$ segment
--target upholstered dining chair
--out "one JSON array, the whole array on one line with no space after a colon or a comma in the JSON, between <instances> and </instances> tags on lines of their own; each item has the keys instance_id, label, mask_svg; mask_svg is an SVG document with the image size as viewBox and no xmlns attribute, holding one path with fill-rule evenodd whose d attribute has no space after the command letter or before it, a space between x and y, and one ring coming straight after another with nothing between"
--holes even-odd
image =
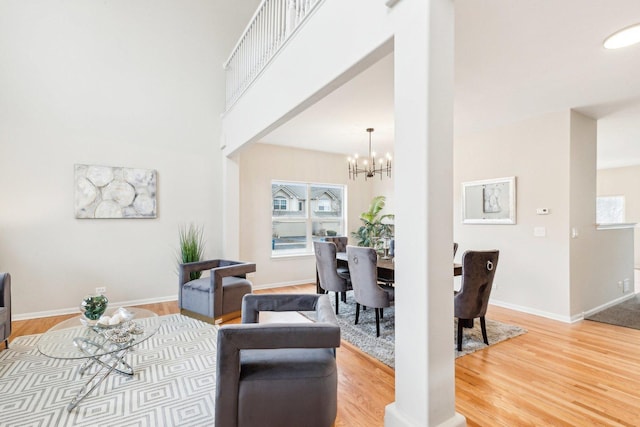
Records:
<instances>
[{"instance_id":1,"label":"upholstered dining chair","mask_svg":"<svg viewBox=\"0 0 640 427\"><path fill-rule=\"evenodd\" d=\"M11 333L11 277L9 273L0 273L0 341L4 341L5 349L9 349L9 343L8 339Z\"/></svg>"},{"instance_id":2,"label":"upholstered dining chair","mask_svg":"<svg viewBox=\"0 0 640 427\"><path fill-rule=\"evenodd\" d=\"M457 350L462 352L463 327L471 328L475 318L480 318L481 327L484 343L489 345L486 328L485 317L499 256L499 250L492 250L488 251L465 251L462 257L462 275L460 291L454 294L454 316L458 319L457 332Z\"/></svg>"},{"instance_id":3,"label":"upholstered dining chair","mask_svg":"<svg viewBox=\"0 0 640 427\"><path fill-rule=\"evenodd\" d=\"M326 242L331 242L335 244L337 252L346 252L346 248L348 244L348 237L346 236L335 236L331 237L325 237L324 240Z\"/></svg>"},{"instance_id":4,"label":"upholstered dining chair","mask_svg":"<svg viewBox=\"0 0 640 427\"><path fill-rule=\"evenodd\" d=\"M377 254L373 248L352 246L348 245L347 250L348 265L350 272L352 285L356 302L355 324L357 324L359 319L360 305L375 309L376 327L376 336L380 337L380 319L383 315L383 308L391 306L394 300L394 288L391 286L379 285L377 271Z\"/></svg>"},{"instance_id":5,"label":"upholstered dining chair","mask_svg":"<svg viewBox=\"0 0 640 427\"><path fill-rule=\"evenodd\" d=\"M331 242L323 242L313 241L316 261L316 265L320 287L325 291L330 292L335 292L335 313L339 314L339 302L341 293L344 301L346 299L346 292L352 288L348 271L339 271L337 264L336 253L337 249L335 244Z\"/></svg>"},{"instance_id":6,"label":"upholstered dining chair","mask_svg":"<svg viewBox=\"0 0 640 427\"><path fill-rule=\"evenodd\" d=\"M256 271L256 265L252 263L219 259L179 264L179 284L178 301L181 314L210 323L219 323L239 316L244 295L252 292L252 285L245 275ZM209 276L191 280L191 272L209 271Z\"/></svg>"},{"instance_id":7,"label":"upholstered dining chair","mask_svg":"<svg viewBox=\"0 0 640 427\"><path fill-rule=\"evenodd\" d=\"M278 427L285 426L330 427L335 421L337 410L337 369L334 349L340 346L340 329L327 295L307 294L296 295L288 294L248 294L243 299L242 324L223 325L218 331L217 344L215 415L215 425L223 427ZM257 323L261 311L315 311L316 322L292 323Z\"/></svg>"}]
</instances>

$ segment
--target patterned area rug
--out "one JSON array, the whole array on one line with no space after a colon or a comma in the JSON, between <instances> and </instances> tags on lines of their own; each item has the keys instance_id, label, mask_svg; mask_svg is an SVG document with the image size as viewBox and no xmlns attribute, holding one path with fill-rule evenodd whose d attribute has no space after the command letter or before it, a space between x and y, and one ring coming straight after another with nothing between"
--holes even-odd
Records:
<instances>
[{"instance_id":1,"label":"patterned area rug","mask_svg":"<svg viewBox=\"0 0 640 427\"><path fill-rule=\"evenodd\" d=\"M635 296L622 302L585 318L587 320L596 321L609 324L636 329L640 329L640 295L635 295Z\"/></svg>"},{"instance_id":2,"label":"patterned area rug","mask_svg":"<svg viewBox=\"0 0 640 427\"><path fill-rule=\"evenodd\" d=\"M349 291L346 304L340 301L338 319L341 329L342 338L357 347L364 352L393 368L395 356L394 329L395 328L394 317L395 307L384 308L384 317L380 322L380 337L376 338L375 319L375 311L371 309L360 310L359 324L354 326L355 314L355 301L351 292ZM457 320L453 318L452 327L452 347L458 357L469 354L487 347L482 338L479 319L474 322L474 328L464 329L463 336L463 350L458 353L456 341ZM520 327L506 324L486 318L488 341L492 345L523 334L527 331ZM332 292L330 296L331 303L335 308L335 298ZM312 319L312 313L302 313L307 317Z\"/></svg>"},{"instance_id":3,"label":"patterned area rug","mask_svg":"<svg viewBox=\"0 0 640 427\"><path fill-rule=\"evenodd\" d=\"M156 334L129 353L127 360L134 366L135 374L131 378L113 373L89 396L70 412L65 408L87 379L87 373L80 378L78 370L83 360L57 360L41 355L37 349L38 335L19 337L12 341L8 350L0 351L0 426L194 426L214 425L215 366L217 327L176 314L160 317L163 323Z\"/></svg>"}]
</instances>

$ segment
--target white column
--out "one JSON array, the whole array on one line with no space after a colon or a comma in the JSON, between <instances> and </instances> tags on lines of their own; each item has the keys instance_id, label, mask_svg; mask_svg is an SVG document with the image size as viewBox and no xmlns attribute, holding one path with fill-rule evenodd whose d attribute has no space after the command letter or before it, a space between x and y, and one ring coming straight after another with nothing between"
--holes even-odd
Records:
<instances>
[{"instance_id":1,"label":"white column","mask_svg":"<svg viewBox=\"0 0 640 427\"><path fill-rule=\"evenodd\" d=\"M395 164L396 282L396 400L386 408L385 423L386 427L431 426L465 426L466 419L455 411L455 390L453 322L452 258L451 253L452 240L453 120L453 0L405 0L397 3L392 10L394 22L395 100Z\"/></svg>"},{"instance_id":2,"label":"white column","mask_svg":"<svg viewBox=\"0 0 640 427\"><path fill-rule=\"evenodd\" d=\"M224 258L229 259L239 260L240 252L239 246L240 238L239 232L240 228L239 220L240 216L240 179L238 159L238 155L233 155L229 157L223 156L222 160L223 166L223 184L222 182L223 196L221 202L223 207L222 230L222 236L223 242L222 246Z\"/></svg>"}]
</instances>

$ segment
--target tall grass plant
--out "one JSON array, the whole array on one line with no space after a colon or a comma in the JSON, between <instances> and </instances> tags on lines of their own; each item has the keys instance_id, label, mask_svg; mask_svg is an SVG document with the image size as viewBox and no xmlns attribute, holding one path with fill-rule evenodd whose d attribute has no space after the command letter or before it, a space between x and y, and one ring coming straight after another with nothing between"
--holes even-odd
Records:
<instances>
[{"instance_id":1,"label":"tall grass plant","mask_svg":"<svg viewBox=\"0 0 640 427\"><path fill-rule=\"evenodd\" d=\"M203 257L204 249L203 226L199 227L193 224L189 224L188 226L184 225L180 227L179 232L180 256L180 263L187 263L201 261ZM201 272L190 272L190 280L194 280L201 277Z\"/></svg>"}]
</instances>

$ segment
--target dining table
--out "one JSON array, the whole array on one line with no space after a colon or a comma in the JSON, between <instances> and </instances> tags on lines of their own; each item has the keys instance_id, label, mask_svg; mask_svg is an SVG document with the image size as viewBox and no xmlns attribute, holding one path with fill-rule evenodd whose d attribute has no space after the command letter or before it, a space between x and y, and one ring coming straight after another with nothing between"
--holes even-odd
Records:
<instances>
[{"instance_id":1,"label":"dining table","mask_svg":"<svg viewBox=\"0 0 640 427\"><path fill-rule=\"evenodd\" d=\"M394 277L395 263L393 257L385 258L379 255L377 261L378 277L383 281L389 283L394 283ZM337 252L336 256L338 267L348 267L348 260L346 252ZM458 263L453 263L453 276L458 276L462 275L462 265ZM324 293L319 283L319 278L316 273L316 285L318 293Z\"/></svg>"}]
</instances>

